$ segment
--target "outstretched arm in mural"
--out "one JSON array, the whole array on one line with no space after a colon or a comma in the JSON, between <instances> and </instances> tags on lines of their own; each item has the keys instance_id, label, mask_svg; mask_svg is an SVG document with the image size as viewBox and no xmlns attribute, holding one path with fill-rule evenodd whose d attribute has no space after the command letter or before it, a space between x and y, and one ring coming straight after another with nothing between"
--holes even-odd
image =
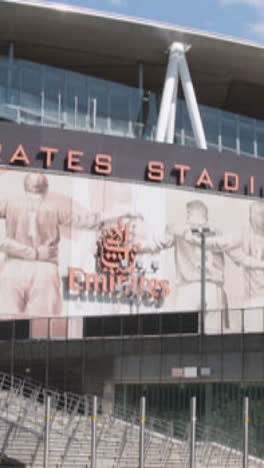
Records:
<instances>
[{"instance_id":1,"label":"outstretched arm in mural","mask_svg":"<svg viewBox=\"0 0 264 468\"><path fill-rule=\"evenodd\" d=\"M243 235L240 231L239 233L233 233L225 235L217 235L212 237L206 238L206 248L212 250L216 252L226 253L230 258L237 266L241 266L245 268L252 269L264 269L264 261L257 259L251 255L245 253L243 248L244 244ZM185 240L196 246L201 246L201 239L195 235L189 232L187 232L185 236Z\"/></svg>"},{"instance_id":2,"label":"outstretched arm in mural","mask_svg":"<svg viewBox=\"0 0 264 468\"><path fill-rule=\"evenodd\" d=\"M165 249L168 249L175 246L175 240L184 236L184 229L178 228L173 224L168 224L163 232L153 232L154 229L141 219L132 220L130 227L131 237L131 241L140 245L140 253L150 253L154 254L159 252Z\"/></svg>"},{"instance_id":3,"label":"outstretched arm in mural","mask_svg":"<svg viewBox=\"0 0 264 468\"><path fill-rule=\"evenodd\" d=\"M140 215L133 214L127 213L114 212L114 211L106 213L96 212L91 211L84 208L70 199L63 203L59 204L58 214L59 224L65 226L69 226L74 229L87 230L93 230L97 231L116 223L120 219L128 220L129 222L133 219L140 218Z\"/></svg>"},{"instance_id":4,"label":"outstretched arm in mural","mask_svg":"<svg viewBox=\"0 0 264 468\"><path fill-rule=\"evenodd\" d=\"M241 266L247 269L262 270L264 270L264 261L256 258L251 255L246 254L242 249L235 249L227 252L228 255L231 259L236 265Z\"/></svg>"},{"instance_id":5,"label":"outstretched arm in mural","mask_svg":"<svg viewBox=\"0 0 264 468\"><path fill-rule=\"evenodd\" d=\"M240 248L242 245L242 233L231 233L233 234L221 235L217 235L206 237L206 248L207 248L216 252L227 252L233 249ZM194 234L191 230L185 231L184 239L188 242L195 246L201 246L201 237Z\"/></svg>"}]
</instances>

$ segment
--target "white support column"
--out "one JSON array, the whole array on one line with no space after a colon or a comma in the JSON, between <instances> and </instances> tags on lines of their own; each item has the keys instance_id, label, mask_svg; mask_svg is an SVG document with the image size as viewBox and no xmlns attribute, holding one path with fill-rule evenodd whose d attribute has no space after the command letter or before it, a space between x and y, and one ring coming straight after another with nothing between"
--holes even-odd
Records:
<instances>
[{"instance_id":1,"label":"white support column","mask_svg":"<svg viewBox=\"0 0 264 468\"><path fill-rule=\"evenodd\" d=\"M207 149L207 145L198 105L185 54L188 48L184 43L173 42L169 49L169 57L167 70L160 108L158 119L156 135L156 142L162 142L173 143L174 137L178 84L178 78L180 77L190 118L191 123L196 142L198 148Z\"/></svg>"},{"instance_id":2,"label":"white support column","mask_svg":"<svg viewBox=\"0 0 264 468\"><path fill-rule=\"evenodd\" d=\"M176 47L177 43L173 43L169 50L169 58L163 91L162 97L158 119L156 135L156 142L164 142L168 125L169 118L175 85L175 79L178 75L178 51Z\"/></svg>"},{"instance_id":3,"label":"white support column","mask_svg":"<svg viewBox=\"0 0 264 468\"><path fill-rule=\"evenodd\" d=\"M199 109L194 89L185 55L184 50L184 44L178 44L179 49L181 45L182 51L182 56L179 62L179 71L182 85L188 110L190 118L193 131L198 148L207 149L207 145L204 131L202 123Z\"/></svg>"},{"instance_id":4,"label":"white support column","mask_svg":"<svg viewBox=\"0 0 264 468\"><path fill-rule=\"evenodd\" d=\"M172 98L170 110L168 124L166 134L166 142L169 143L174 143L175 128L176 114L177 106L178 86L178 72L177 74L174 81L174 87L173 96Z\"/></svg>"}]
</instances>

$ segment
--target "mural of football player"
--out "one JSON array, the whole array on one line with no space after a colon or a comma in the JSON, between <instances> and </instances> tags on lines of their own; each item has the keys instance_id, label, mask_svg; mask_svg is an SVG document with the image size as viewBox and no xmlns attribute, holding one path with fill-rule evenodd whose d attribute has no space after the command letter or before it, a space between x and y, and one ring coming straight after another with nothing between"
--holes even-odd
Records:
<instances>
[{"instance_id":1,"label":"mural of football player","mask_svg":"<svg viewBox=\"0 0 264 468\"><path fill-rule=\"evenodd\" d=\"M243 269L244 281L244 308L246 309L244 317L244 327L245 331L264 331L264 206L263 202L255 202L250 205L249 216L249 227L240 232L222 236L218 236L208 239L207 244L207 248L226 253L234 263ZM197 242L193 238L191 242Z\"/></svg>"},{"instance_id":2,"label":"mural of football player","mask_svg":"<svg viewBox=\"0 0 264 468\"><path fill-rule=\"evenodd\" d=\"M180 311L200 311L201 307L201 242L199 238L193 234L193 230L201 228L208 228L212 234L221 234L212 226L210 226L208 216L208 208L201 200L194 200L186 203L186 219L185 224L181 227L177 224L168 224L162 234L157 234L148 238L146 236L146 232L149 232L140 221L131 222L133 239L140 243L142 247L141 252L155 253L165 249L173 249L176 272L176 278L174 286L176 290L175 310ZM224 288L224 271L225 267L224 254L219 248L215 249L206 249L205 287L206 291L206 307L207 311L205 324L207 332L221 332L221 315L220 310L224 310L224 326L228 328L227 303L227 297Z\"/></svg>"},{"instance_id":3,"label":"mural of football player","mask_svg":"<svg viewBox=\"0 0 264 468\"><path fill-rule=\"evenodd\" d=\"M27 317L37 316L41 317L50 316L58 316L62 309L62 302L60 288L60 279L58 271L58 248L60 241L60 228L64 226L87 231L101 229L104 223L103 216L99 213L94 213L82 208L69 197L53 197L48 194L48 179L44 174L36 173L28 173L24 179L25 196L19 198L0 200L0 218L5 218L6 235L10 242L24 245L25 249L29 248L34 261L26 256L21 256L15 248L7 250L7 258L3 265L1 273L0 290L1 309L3 314L15 317L23 315Z\"/></svg>"}]
</instances>

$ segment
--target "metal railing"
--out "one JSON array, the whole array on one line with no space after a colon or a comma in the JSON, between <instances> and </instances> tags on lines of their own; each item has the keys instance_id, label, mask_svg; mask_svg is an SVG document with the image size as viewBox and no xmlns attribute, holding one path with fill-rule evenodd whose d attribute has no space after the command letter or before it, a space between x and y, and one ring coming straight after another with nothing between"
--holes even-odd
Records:
<instances>
[{"instance_id":1,"label":"metal railing","mask_svg":"<svg viewBox=\"0 0 264 468\"><path fill-rule=\"evenodd\" d=\"M92 403L93 395L89 394L81 395L69 392L63 392L52 387L47 387L43 384L29 377L22 377L14 376L0 371L0 390L9 390L11 395L21 396L29 399L34 402L45 403L47 394L52 397L53 407L55 410L59 410L69 414L76 413L76 412L82 414L87 417L92 414ZM98 405L99 412L102 412L102 399L99 398Z\"/></svg>"},{"instance_id":2,"label":"metal railing","mask_svg":"<svg viewBox=\"0 0 264 468\"><path fill-rule=\"evenodd\" d=\"M26 461L31 466L39 466L39 459L44 456L45 404L47 396L51 396L50 425L50 436L53 442L50 449L49 466L90 466L91 456L91 445L88 441L92 436L91 422L87 423L91 417L91 407L85 412L84 397L71 394L67 394L67 405L63 404L60 398L61 392L54 389L48 389L31 379L14 377L4 373L0 373L0 434L2 442L0 446L0 457L8 454L27 457ZM202 424L198 421L194 433L189 422L178 419L172 422L151 415L147 408L147 416L144 422L144 449L143 466L164 468L189 466L191 434L195 434L194 449L196 453L197 468L215 466L220 467L241 466L243 455L243 446L241 436L243 426L241 422L241 431L231 434L226 431ZM103 399L99 399L101 409L98 418L96 434L96 448L98 460L109 459L114 467L138 467L139 460L140 422L141 414L134 408L126 408L125 413L122 405L115 404L112 414L104 413ZM255 448L251 441L249 447L250 457L250 467L264 467L264 460L253 456ZM78 461L82 454L86 460L86 465L82 465ZM21 448L21 439L25 445L27 456ZM93 397L89 394L88 398L91 403Z\"/></svg>"}]
</instances>

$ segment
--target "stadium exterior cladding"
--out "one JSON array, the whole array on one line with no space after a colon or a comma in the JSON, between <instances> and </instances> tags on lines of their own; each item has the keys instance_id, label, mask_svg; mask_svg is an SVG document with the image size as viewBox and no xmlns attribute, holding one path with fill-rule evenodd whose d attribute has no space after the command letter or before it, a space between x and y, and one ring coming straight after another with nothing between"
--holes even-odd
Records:
<instances>
[{"instance_id":1,"label":"stadium exterior cladding","mask_svg":"<svg viewBox=\"0 0 264 468\"><path fill-rule=\"evenodd\" d=\"M255 411L263 398L264 345L263 345L263 46L156 23L46 3L3 1L0 3L1 285L0 367L12 374L25 374L65 389L95 392L108 398L110 407L115 397L133 405L139 393L148 392L150 405L156 411L178 412L183 392L200 396L200 414L208 419L210 411L222 407L233 390L240 397L246 388L250 395L255 395ZM192 46L187 57L199 104L240 115L242 128L244 118L260 119L252 125L249 136L237 143L237 127L228 127L228 138L235 140L233 154L154 143L146 124L144 103L148 96L156 103L148 109L154 133L158 108L168 58L165 53L172 42L181 41ZM122 135L121 129L129 118L117 116L118 130L114 136L114 116L111 123L92 93L89 119L96 109L100 123L99 129L87 118L81 97L87 94L89 86L100 87L103 81L129 88L130 101L139 105ZM71 71L77 81L84 83L85 94L72 94L66 72ZM51 93L59 69L65 69L65 88ZM206 254L204 275L206 302L201 297L201 256ZM25 69L41 81L23 81ZM246 138L249 157L238 156ZM206 236L204 250L198 236ZM201 308L204 307L204 323L201 324ZM134 123L141 124L141 135Z\"/></svg>"}]
</instances>

